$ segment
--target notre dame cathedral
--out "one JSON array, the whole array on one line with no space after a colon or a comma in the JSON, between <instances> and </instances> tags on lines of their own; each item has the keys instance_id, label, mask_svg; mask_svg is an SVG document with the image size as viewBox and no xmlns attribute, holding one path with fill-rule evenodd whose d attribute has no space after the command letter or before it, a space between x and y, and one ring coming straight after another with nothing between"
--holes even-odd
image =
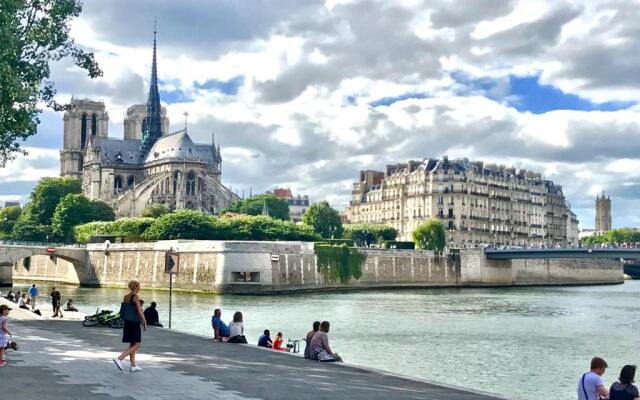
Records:
<instances>
[{"instance_id":1,"label":"notre dame cathedral","mask_svg":"<svg viewBox=\"0 0 640 400\"><path fill-rule=\"evenodd\" d=\"M104 103L85 99L72 99L70 108L64 115L64 142L61 154L61 176L81 179L83 194L93 200L100 200L112 206L118 217L137 216L148 204L165 204L170 210L187 208L216 214L239 197L221 184L221 160L220 147L215 145L213 134L211 144L194 143L187 132L187 128L169 134L169 124L165 108L161 107L158 87L156 53L156 40L154 31L153 57L150 88L146 105L135 105L128 108L124 124L124 139L110 138L108 134L108 116Z\"/></svg>"}]
</instances>

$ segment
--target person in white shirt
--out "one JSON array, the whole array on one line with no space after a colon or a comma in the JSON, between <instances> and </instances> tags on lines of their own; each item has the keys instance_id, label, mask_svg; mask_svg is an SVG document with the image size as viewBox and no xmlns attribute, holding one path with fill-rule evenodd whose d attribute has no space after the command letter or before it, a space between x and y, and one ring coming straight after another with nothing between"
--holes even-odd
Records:
<instances>
[{"instance_id":1,"label":"person in white shirt","mask_svg":"<svg viewBox=\"0 0 640 400\"><path fill-rule=\"evenodd\" d=\"M241 312L237 311L238 312L234 313L233 320L229 325L230 336L228 342L231 343L245 343L246 345L247 341L244 335L243 317Z\"/></svg>"},{"instance_id":2,"label":"person in white shirt","mask_svg":"<svg viewBox=\"0 0 640 400\"><path fill-rule=\"evenodd\" d=\"M29 309L26 304L26 294L22 294L22 296L20 296L17 303L19 308L24 309Z\"/></svg>"},{"instance_id":3,"label":"person in white shirt","mask_svg":"<svg viewBox=\"0 0 640 400\"><path fill-rule=\"evenodd\" d=\"M599 357L594 357L591 361L590 371L583 374L579 380L577 390L578 400L593 400L608 399L609 392L601 377L608 366L605 360Z\"/></svg>"}]
</instances>

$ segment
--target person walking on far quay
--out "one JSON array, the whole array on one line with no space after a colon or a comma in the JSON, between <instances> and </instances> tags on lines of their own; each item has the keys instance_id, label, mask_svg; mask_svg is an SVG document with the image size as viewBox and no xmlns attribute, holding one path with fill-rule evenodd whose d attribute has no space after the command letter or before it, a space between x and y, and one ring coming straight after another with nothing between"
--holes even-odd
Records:
<instances>
[{"instance_id":1,"label":"person walking on far quay","mask_svg":"<svg viewBox=\"0 0 640 400\"><path fill-rule=\"evenodd\" d=\"M31 307L31 311L34 311L36 306L36 301L39 294L39 292L37 288L36 289L36 284L33 284L31 288L29 289L30 303Z\"/></svg>"},{"instance_id":2,"label":"person walking on far quay","mask_svg":"<svg viewBox=\"0 0 640 400\"><path fill-rule=\"evenodd\" d=\"M113 358L113 361L120 370L124 370L122 362L126 357L130 357L130 371L133 372L141 371L141 368L137 366L135 356L140 347L141 339L141 325L146 332L147 324L140 302L138 293L140 289L140 284L137 280L132 280L127 284L130 292L124 296L120 313L124 321L123 335L122 342L129 343L129 347L120 354L117 358Z\"/></svg>"},{"instance_id":3,"label":"person walking on far quay","mask_svg":"<svg viewBox=\"0 0 640 400\"><path fill-rule=\"evenodd\" d=\"M53 287L50 296L51 296L51 300L53 312L54 313L52 317L53 318L58 317L63 318L63 315L61 309L61 293L55 288L57 287Z\"/></svg>"},{"instance_id":4,"label":"person walking on far quay","mask_svg":"<svg viewBox=\"0 0 640 400\"><path fill-rule=\"evenodd\" d=\"M640 399L640 394L637 387L633 385L636 369L636 365L625 365L622 369L619 376L618 381L613 383L610 389L609 396L609 400L636 400Z\"/></svg>"},{"instance_id":5,"label":"person walking on far quay","mask_svg":"<svg viewBox=\"0 0 640 400\"><path fill-rule=\"evenodd\" d=\"M605 360L599 357L593 357L590 366L590 371L583 374L579 380L577 390L578 400L594 400L607 399L609 394L609 393L601 377L608 367L608 366Z\"/></svg>"}]
</instances>

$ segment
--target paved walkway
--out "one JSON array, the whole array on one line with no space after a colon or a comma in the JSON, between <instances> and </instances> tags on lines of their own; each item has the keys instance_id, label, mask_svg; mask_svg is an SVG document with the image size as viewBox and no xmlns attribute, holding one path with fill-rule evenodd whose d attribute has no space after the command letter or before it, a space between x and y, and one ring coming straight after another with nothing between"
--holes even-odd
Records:
<instances>
[{"instance_id":1,"label":"paved walkway","mask_svg":"<svg viewBox=\"0 0 640 400\"><path fill-rule=\"evenodd\" d=\"M210 339L157 328L149 328L143 335L142 350L137 361L144 371L133 373L118 370L110 359L125 347L121 342L121 331L108 328L83 328L79 321L10 320L10 328L21 347L17 352L10 351L7 355L7 366L0 368L1 391L9 397L27 400L47 398L74 399L211 399L237 400L248 399L332 399L369 400L386 399L494 400L499 398L432 384L347 365L316 363L299 357L250 346L214 342Z\"/></svg>"}]
</instances>

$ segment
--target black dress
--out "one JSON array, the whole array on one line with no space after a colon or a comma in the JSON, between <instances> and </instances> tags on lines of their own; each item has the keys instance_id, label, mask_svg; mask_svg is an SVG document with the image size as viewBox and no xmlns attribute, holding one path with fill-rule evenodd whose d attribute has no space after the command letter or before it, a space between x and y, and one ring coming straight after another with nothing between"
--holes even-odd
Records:
<instances>
[{"instance_id":1,"label":"black dress","mask_svg":"<svg viewBox=\"0 0 640 400\"><path fill-rule=\"evenodd\" d=\"M129 321L125 320L124 322L122 343L130 343L130 346L141 342L141 326L139 321L137 322ZM135 295L130 296L130 303L135 304L133 301Z\"/></svg>"}]
</instances>

